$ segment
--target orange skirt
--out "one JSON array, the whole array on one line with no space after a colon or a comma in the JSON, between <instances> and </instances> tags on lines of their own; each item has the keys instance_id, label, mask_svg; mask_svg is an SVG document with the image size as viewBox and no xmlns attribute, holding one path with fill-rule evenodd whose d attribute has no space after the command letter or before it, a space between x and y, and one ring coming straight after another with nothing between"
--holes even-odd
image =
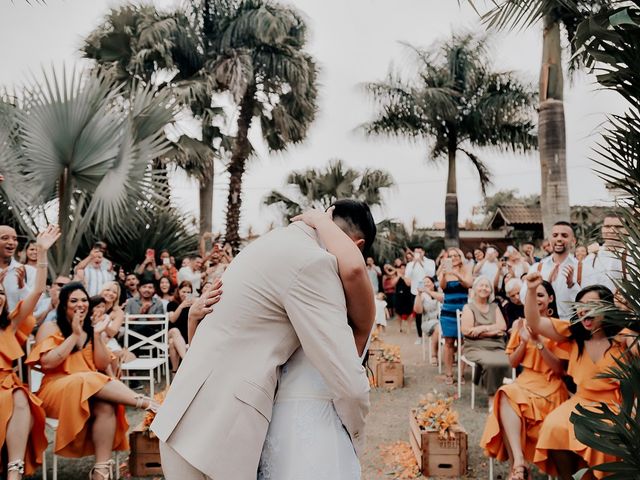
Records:
<instances>
[{"instance_id":1,"label":"orange skirt","mask_svg":"<svg viewBox=\"0 0 640 480\"><path fill-rule=\"evenodd\" d=\"M566 450L574 452L582 458L588 466L594 466L604 463L616 461L616 457L606 454L586 446L576 438L573 425L570 421L570 416L578 403L587 406L595 402L582 398L577 394L564 402L555 410L547 416L541 428L535 455L534 462L541 470L550 475L557 475L557 469L549 457L549 450ZM605 472L595 471L593 473L598 479L606 476Z\"/></svg>"},{"instance_id":2,"label":"orange skirt","mask_svg":"<svg viewBox=\"0 0 640 480\"><path fill-rule=\"evenodd\" d=\"M55 446L55 453L61 456L77 458L95 454L95 449L91 433L91 411L89 400L112 379L98 372L86 371L53 376L45 375L42 386L37 395L42 399L44 409L48 417L58 419L59 425L56 433ZM125 414L125 409L123 405L116 405L116 432L113 443L112 450L129 450L127 432L129 427Z\"/></svg>"},{"instance_id":3,"label":"orange skirt","mask_svg":"<svg viewBox=\"0 0 640 480\"><path fill-rule=\"evenodd\" d=\"M13 407L14 403L13 396L14 392L20 390L24 392L28 401L33 422L28 441L25 458L25 475L32 475L35 471L38 465L42 464L42 456L48 446L48 442L45 433L45 413L41 405L42 401L34 395L30 393L28 389L13 372L0 371L0 446L5 444L8 423L13 414ZM11 461L16 459L8 459Z\"/></svg>"},{"instance_id":4,"label":"orange skirt","mask_svg":"<svg viewBox=\"0 0 640 480\"><path fill-rule=\"evenodd\" d=\"M521 420L521 444L525 460L533 462L541 426L544 420L554 409L568 398L568 393L562 382L556 391L545 397L537 396L531 389L523 388L517 380L513 383L499 388L494 398L493 413L488 416L480 443L480 445L484 450L485 455L495 458L500 461L508 461L508 454L499 422L500 402L504 396Z\"/></svg>"}]
</instances>

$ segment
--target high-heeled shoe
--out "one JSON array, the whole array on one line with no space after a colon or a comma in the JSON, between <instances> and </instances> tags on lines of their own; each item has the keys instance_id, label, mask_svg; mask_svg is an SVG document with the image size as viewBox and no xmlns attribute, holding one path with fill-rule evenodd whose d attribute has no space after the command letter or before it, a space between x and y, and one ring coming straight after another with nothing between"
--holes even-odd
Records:
<instances>
[{"instance_id":1,"label":"high-heeled shoe","mask_svg":"<svg viewBox=\"0 0 640 480\"><path fill-rule=\"evenodd\" d=\"M113 480L113 470L114 460L107 460L109 461L95 463L93 467L89 473L89 480L93 480L94 472L101 476L103 480Z\"/></svg>"},{"instance_id":2,"label":"high-heeled shoe","mask_svg":"<svg viewBox=\"0 0 640 480\"><path fill-rule=\"evenodd\" d=\"M20 476L21 479L24 474L24 466L25 464L23 460L15 460L17 461L10 462L8 463L7 468L7 473L12 472L17 472Z\"/></svg>"},{"instance_id":3,"label":"high-heeled shoe","mask_svg":"<svg viewBox=\"0 0 640 480\"><path fill-rule=\"evenodd\" d=\"M158 411L160 404L148 397L142 395L138 395L134 398L136 398L136 403L135 408L142 409L155 413ZM144 403L147 402L147 406L145 408Z\"/></svg>"}]
</instances>

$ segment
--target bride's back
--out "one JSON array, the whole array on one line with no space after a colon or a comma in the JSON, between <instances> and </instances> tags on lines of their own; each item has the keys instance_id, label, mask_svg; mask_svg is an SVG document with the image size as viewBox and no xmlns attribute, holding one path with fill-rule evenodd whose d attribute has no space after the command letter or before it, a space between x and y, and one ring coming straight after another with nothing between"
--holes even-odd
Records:
<instances>
[{"instance_id":1,"label":"bride's back","mask_svg":"<svg viewBox=\"0 0 640 480\"><path fill-rule=\"evenodd\" d=\"M331 400L331 395L326 383L319 372L312 364L301 347L296 351L282 368L280 380L278 386L276 401L285 399L298 398L310 398Z\"/></svg>"}]
</instances>

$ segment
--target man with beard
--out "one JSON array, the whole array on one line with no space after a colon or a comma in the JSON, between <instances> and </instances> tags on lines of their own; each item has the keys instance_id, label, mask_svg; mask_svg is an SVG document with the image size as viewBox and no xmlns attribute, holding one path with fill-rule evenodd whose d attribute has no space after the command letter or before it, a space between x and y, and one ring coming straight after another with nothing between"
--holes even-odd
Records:
<instances>
[{"instance_id":1,"label":"man with beard","mask_svg":"<svg viewBox=\"0 0 640 480\"><path fill-rule=\"evenodd\" d=\"M627 233L619 216L614 213L607 215L604 219L601 228L601 233L603 240L603 244L601 248L596 248L584 259L581 286L584 287L599 284L605 286L615 293L617 290L616 282L622 279L627 266L623 264L623 258L626 264L628 260L625 251L625 246L622 240Z\"/></svg>"},{"instance_id":2,"label":"man with beard","mask_svg":"<svg viewBox=\"0 0 640 480\"><path fill-rule=\"evenodd\" d=\"M572 315L572 304L581 287L577 280L578 260L570 253L575 244L575 236L571 223L560 221L553 224L550 242L553 249L551 254L530 267L529 273L537 272L541 273L543 279L551 283L555 291L559 317L563 319L569 319ZM526 297L526 283L519 292L523 304Z\"/></svg>"}]
</instances>

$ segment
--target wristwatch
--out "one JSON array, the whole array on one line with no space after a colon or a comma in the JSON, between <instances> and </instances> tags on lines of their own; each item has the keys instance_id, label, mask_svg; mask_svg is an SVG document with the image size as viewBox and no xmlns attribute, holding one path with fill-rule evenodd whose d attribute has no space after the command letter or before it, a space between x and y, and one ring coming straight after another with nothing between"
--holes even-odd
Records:
<instances>
[{"instance_id":1,"label":"wristwatch","mask_svg":"<svg viewBox=\"0 0 640 480\"><path fill-rule=\"evenodd\" d=\"M544 344L540 342L536 342L535 347L540 351L541 351L545 348Z\"/></svg>"}]
</instances>

